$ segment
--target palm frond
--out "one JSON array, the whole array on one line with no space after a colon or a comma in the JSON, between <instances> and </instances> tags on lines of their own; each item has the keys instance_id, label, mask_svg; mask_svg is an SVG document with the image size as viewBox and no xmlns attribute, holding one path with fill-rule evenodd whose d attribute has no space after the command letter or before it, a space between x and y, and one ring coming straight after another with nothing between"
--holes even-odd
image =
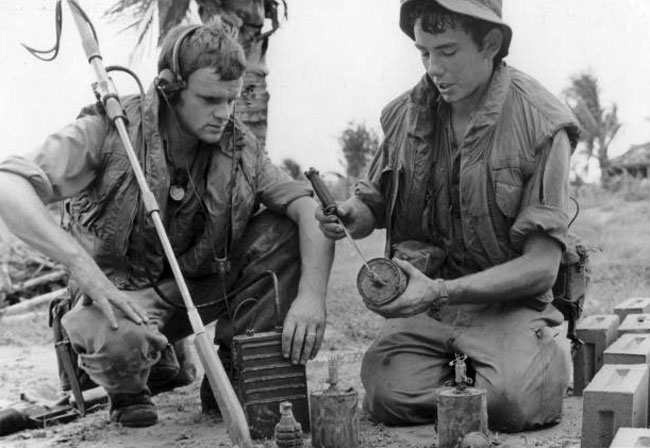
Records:
<instances>
[{"instance_id":1,"label":"palm frond","mask_svg":"<svg viewBox=\"0 0 650 448\"><path fill-rule=\"evenodd\" d=\"M117 0L116 3L104 12L104 16L112 19L116 19L125 15L133 16L137 20L143 18L148 10L154 6L156 2L155 0Z\"/></svg>"},{"instance_id":2,"label":"palm frond","mask_svg":"<svg viewBox=\"0 0 650 448\"><path fill-rule=\"evenodd\" d=\"M179 24L185 19L189 11L190 4L190 0L174 0L164 10L161 10L158 42L159 46L162 40L170 29Z\"/></svg>"}]
</instances>

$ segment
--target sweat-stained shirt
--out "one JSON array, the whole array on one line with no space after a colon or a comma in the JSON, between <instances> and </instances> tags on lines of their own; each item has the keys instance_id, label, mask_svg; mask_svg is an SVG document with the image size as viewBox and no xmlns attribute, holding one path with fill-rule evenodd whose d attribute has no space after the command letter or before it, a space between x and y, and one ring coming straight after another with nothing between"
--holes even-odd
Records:
<instances>
[{"instance_id":1,"label":"sweat-stained shirt","mask_svg":"<svg viewBox=\"0 0 650 448\"><path fill-rule=\"evenodd\" d=\"M387 229L386 255L392 257L396 244L414 240L433 246L435 271L430 276L451 279L487 269L521 255L526 237L535 232L544 232L564 249L566 245L569 200L568 187L569 160L578 138L577 122L569 110L532 78L504 64L495 70L486 93L471 120L461 142L454 142L450 119L450 106L444 102L427 75L411 90L394 100L384 109L381 120L385 138L370 167L368 177L357 184L355 193L373 212L378 227ZM552 300L550 291L532 300L539 306Z\"/></svg>"},{"instance_id":2,"label":"sweat-stained shirt","mask_svg":"<svg viewBox=\"0 0 650 448\"><path fill-rule=\"evenodd\" d=\"M144 97L141 116L139 96L125 98L123 103L128 119L128 132L150 188L156 198L167 232L184 274L191 279L216 273L219 267L214 258L225 255L225 243L232 247L242 236L250 218L262 204L272 211L284 213L288 204L300 197L313 195L307 183L294 181L286 172L272 163L250 131L239 121L230 122L219 144L213 145L202 144L195 159L184 166L173 168L165 154L165 133L158 128L159 100L153 85ZM92 106L84 109L77 120L49 137L29 155L11 157L0 164L0 170L17 174L29 180L44 204L69 198L70 231L93 257L109 278L121 289L139 289L160 278L165 266L163 253L152 223L144 213L139 187L117 131L100 107ZM170 186L178 181L179 167L185 183L185 196L176 203L169 196ZM231 210L229 211L233 159L237 160Z\"/></svg>"}]
</instances>

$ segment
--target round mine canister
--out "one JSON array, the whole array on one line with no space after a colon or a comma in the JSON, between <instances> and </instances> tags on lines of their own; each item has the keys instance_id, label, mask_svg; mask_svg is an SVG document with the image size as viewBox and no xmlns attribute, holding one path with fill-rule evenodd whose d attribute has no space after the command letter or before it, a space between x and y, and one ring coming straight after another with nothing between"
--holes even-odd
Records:
<instances>
[{"instance_id":1,"label":"round mine canister","mask_svg":"<svg viewBox=\"0 0 650 448\"><path fill-rule=\"evenodd\" d=\"M324 391L318 391L310 394L311 434L313 448L357 448L359 436L358 405L358 393L352 388L343 391L334 387Z\"/></svg>"},{"instance_id":2,"label":"round mine canister","mask_svg":"<svg viewBox=\"0 0 650 448\"><path fill-rule=\"evenodd\" d=\"M391 260L384 258L375 258L368 261L367 265L362 266L357 277L357 288L364 302L368 306L381 306L389 303L397 298L407 288L407 278L405 273Z\"/></svg>"},{"instance_id":3,"label":"round mine canister","mask_svg":"<svg viewBox=\"0 0 650 448\"><path fill-rule=\"evenodd\" d=\"M474 432L487 433L487 398L485 390L470 387L460 391L456 388L444 389L438 394L437 411L437 424L439 448L455 448L467 433Z\"/></svg>"}]
</instances>

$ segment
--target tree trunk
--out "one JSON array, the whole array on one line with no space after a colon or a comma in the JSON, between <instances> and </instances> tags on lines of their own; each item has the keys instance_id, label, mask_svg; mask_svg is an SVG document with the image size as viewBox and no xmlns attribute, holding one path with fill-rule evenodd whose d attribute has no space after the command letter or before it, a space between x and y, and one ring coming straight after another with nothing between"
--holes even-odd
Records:
<instances>
[{"instance_id":1,"label":"tree trunk","mask_svg":"<svg viewBox=\"0 0 650 448\"><path fill-rule=\"evenodd\" d=\"M247 56L248 68L244 77L244 83L242 95L238 100L236 106L237 115L249 128L257 138L263 147L265 146L267 128L268 106L270 96L267 90L266 77L268 73L265 58L265 46L263 42L259 41L254 44L250 52Z\"/></svg>"},{"instance_id":2,"label":"tree trunk","mask_svg":"<svg viewBox=\"0 0 650 448\"><path fill-rule=\"evenodd\" d=\"M247 61L247 70L244 76L244 84L241 97L236 104L236 112L238 117L253 133L264 148L267 131L268 104L270 96L267 90L266 79L268 72L265 56L269 38L259 38L265 17L264 2L260 0L203 0L198 2L200 6L199 13L203 23L209 22L215 15L219 15L225 21L239 27L239 41L245 49Z\"/></svg>"},{"instance_id":3,"label":"tree trunk","mask_svg":"<svg viewBox=\"0 0 650 448\"><path fill-rule=\"evenodd\" d=\"M601 186L607 186L610 179L611 175L610 171L611 165L608 155L608 147L605 143L604 138L599 140L598 145L598 155L599 165L601 172Z\"/></svg>"}]
</instances>

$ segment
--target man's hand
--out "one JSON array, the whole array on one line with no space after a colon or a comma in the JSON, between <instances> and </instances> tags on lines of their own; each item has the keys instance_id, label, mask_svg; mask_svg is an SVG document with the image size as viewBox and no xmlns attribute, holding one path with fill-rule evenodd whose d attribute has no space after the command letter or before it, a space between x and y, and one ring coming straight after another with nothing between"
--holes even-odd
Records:
<instances>
[{"instance_id":1,"label":"man's hand","mask_svg":"<svg viewBox=\"0 0 650 448\"><path fill-rule=\"evenodd\" d=\"M292 363L305 365L308 359L313 359L319 351L323 338L326 325L326 309L324 300L314 297L310 297L303 295L298 295L292 304L285 320L282 337L282 348L284 357L291 359Z\"/></svg>"},{"instance_id":2,"label":"man's hand","mask_svg":"<svg viewBox=\"0 0 650 448\"><path fill-rule=\"evenodd\" d=\"M116 330L118 326L115 314L114 307L122 311L125 316L137 324L148 323L148 318L146 312L141 306L131 300L128 295L116 288L113 284L96 265L92 259L88 260L82 260L70 267L71 277L79 286L84 293L82 300L82 305L87 306L93 304L99 308L109 321L112 329Z\"/></svg>"},{"instance_id":3,"label":"man's hand","mask_svg":"<svg viewBox=\"0 0 650 448\"><path fill-rule=\"evenodd\" d=\"M408 262L394 258L393 261L406 273L408 280L408 285L404 292L397 298L393 301L382 306L367 306L370 310L386 318L410 317L428 311L431 307L441 296L440 282L430 279Z\"/></svg>"},{"instance_id":4,"label":"man's hand","mask_svg":"<svg viewBox=\"0 0 650 448\"><path fill-rule=\"evenodd\" d=\"M345 237L343 226L344 224L352 236L356 238L361 238L366 236L371 233L374 228L375 221L370 208L354 196L343 203L337 203L337 214L325 215L321 206L316 211L315 216L319 223L319 226L324 235L328 238L335 241Z\"/></svg>"}]
</instances>

